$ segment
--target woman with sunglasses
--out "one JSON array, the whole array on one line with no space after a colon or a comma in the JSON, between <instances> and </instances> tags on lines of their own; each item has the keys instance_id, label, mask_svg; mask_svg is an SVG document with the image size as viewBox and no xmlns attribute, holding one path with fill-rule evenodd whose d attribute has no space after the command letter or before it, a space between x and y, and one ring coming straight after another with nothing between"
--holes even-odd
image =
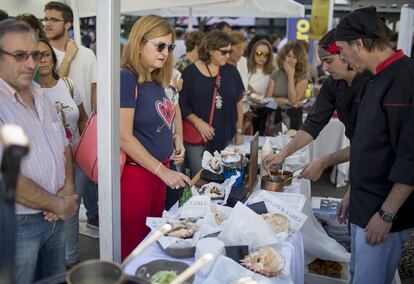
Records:
<instances>
[{"instance_id":1,"label":"woman with sunglasses","mask_svg":"<svg viewBox=\"0 0 414 284\"><path fill-rule=\"evenodd\" d=\"M302 123L303 107L301 102L305 95L308 83L307 76L307 64L308 66L307 52L301 43L293 42L289 42L282 48L278 54L277 62L279 69L274 72L271 77L267 92L268 97L274 97L278 105L275 116L276 130L277 131L281 129L281 123L283 119L282 114L284 111L290 119L290 129L300 130L299 129Z\"/></svg>"},{"instance_id":2,"label":"woman with sunglasses","mask_svg":"<svg viewBox=\"0 0 414 284\"><path fill-rule=\"evenodd\" d=\"M201 136L203 142L196 144L185 142L185 146L189 165L193 176L201 169L201 162L204 149L211 153L223 150L230 142L241 144L243 140L242 134L243 107L241 98L244 91L243 84L236 67L227 63L231 50L231 41L229 37L226 33L218 31L214 31L205 35L200 43L198 52L200 60L188 66L183 73L183 87L180 93L180 105L183 118L194 127L197 134ZM184 128L184 138L188 134Z\"/></svg>"},{"instance_id":3,"label":"woman with sunglasses","mask_svg":"<svg viewBox=\"0 0 414 284\"><path fill-rule=\"evenodd\" d=\"M183 174L169 169L169 161L174 152L179 150L182 140L177 133L173 135L173 123L175 115L174 103L166 96L164 87L168 86L172 76L174 59L171 53L174 48L175 35L173 30L163 18L153 15L148 15L140 18L134 25L122 52L121 65L120 142L121 148L127 155L127 160L121 176L121 255L123 259L142 241L149 232L146 222L146 217L160 217L163 212L166 194L166 185L172 188L184 187L186 183L191 184L190 179Z\"/></svg>"},{"instance_id":4,"label":"woman with sunglasses","mask_svg":"<svg viewBox=\"0 0 414 284\"><path fill-rule=\"evenodd\" d=\"M247 57L248 79L248 88L250 92L264 98L270 79L273 69L273 53L271 44L265 39L259 39L253 44ZM252 107L255 118L252 119L254 132L258 131L263 137L265 130L266 120L269 113L274 112L270 108L261 107Z\"/></svg>"},{"instance_id":5,"label":"woman with sunglasses","mask_svg":"<svg viewBox=\"0 0 414 284\"><path fill-rule=\"evenodd\" d=\"M61 117L65 130L67 139L71 145L75 144L79 138L84 128L88 118L82 103L82 99L78 90L71 79L60 77L57 72L57 58L49 42L44 38L39 38L38 49L43 56L38 66L40 77L40 84L46 96L54 102L59 116ZM66 240L65 249L65 256L67 265L73 265L79 261L79 209L76 214L65 222L65 236ZM80 203L87 179L84 173L75 165L74 172L75 190L79 197L78 203Z\"/></svg>"}]
</instances>

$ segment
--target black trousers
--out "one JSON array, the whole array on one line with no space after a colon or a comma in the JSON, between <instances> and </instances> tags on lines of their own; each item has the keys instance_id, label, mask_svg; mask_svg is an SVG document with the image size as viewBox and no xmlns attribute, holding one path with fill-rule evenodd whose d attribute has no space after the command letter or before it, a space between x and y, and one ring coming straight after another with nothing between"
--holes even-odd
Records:
<instances>
[{"instance_id":1,"label":"black trousers","mask_svg":"<svg viewBox=\"0 0 414 284\"><path fill-rule=\"evenodd\" d=\"M262 136L264 135L266 124L267 116L275 110L268 108L257 108L253 110L253 113L257 116L252 119L253 129L253 134L259 131L259 135Z\"/></svg>"},{"instance_id":2,"label":"black trousers","mask_svg":"<svg viewBox=\"0 0 414 284\"><path fill-rule=\"evenodd\" d=\"M289 118L290 122L290 127L288 128L292 129L299 130L299 129L303 122L302 120L303 116L303 106L298 108L282 109L278 108L275 113L275 123L279 123L283 121L283 118L282 113L286 113Z\"/></svg>"}]
</instances>

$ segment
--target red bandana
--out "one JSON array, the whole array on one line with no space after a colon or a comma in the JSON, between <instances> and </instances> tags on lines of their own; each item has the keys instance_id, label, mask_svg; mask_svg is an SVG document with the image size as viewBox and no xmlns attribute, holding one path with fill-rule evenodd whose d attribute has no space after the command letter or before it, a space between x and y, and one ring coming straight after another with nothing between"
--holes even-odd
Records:
<instances>
[{"instance_id":1,"label":"red bandana","mask_svg":"<svg viewBox=\"0 0 414 284\"><path fill-rule=\"evenodd\" d=\"M331 55L340 54L340 50L337 45L333 42L334 43L331 43L327 45L321 45L320 44L319 49L322 49L327 52L331 54Z\"/></svg>"}]
</instances>

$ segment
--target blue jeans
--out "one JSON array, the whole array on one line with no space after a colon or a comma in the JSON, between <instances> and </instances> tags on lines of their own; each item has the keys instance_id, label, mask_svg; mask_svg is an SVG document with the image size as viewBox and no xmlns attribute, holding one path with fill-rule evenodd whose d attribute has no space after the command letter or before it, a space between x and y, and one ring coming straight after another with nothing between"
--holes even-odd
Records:
<instances>
[{"instance_id":1,"label":"blue jeans","mask_svg":"<svg viewBox=\"0 0 414 284\"><path fill-rule=\"evenodd\" d=\"M367 244L365 239L366 233L364 229L354 224L351 224L351 255L350 272L351 276L349 284L364 284L368 283L373 284L387 284L391 283L394 277L402 251L403 245L410 237L413 232L413 229L409 229L399 232L389 233L388 238L383 242L374 246Z\"/></svg>"},{"instance_id":2,"label":"blue jeans","mask_svg":"<svg viewBox=\"0 0 414 284\"><path fill-rule=\"evenodd\" d=\"M84 189L83 198L83 203L86 209L86 213L88 220L92 219L98 216L98 185L96 184L88 178L87 177L86 186Z\"/></svg>"},{"instance_id":3,"label":"blue jeans","mask_svg":"<svg viewBox=\"0 0 414 284\"><path fill-rule=\"evenodd\" d=\"M42 278L46 278L66 271L65 260L65 244L64 225L63 221L49 222L44 220L42 212L37 214L16 215L16 231L15 254L15 269L14 271L15 283L24 284L29 284ZM40 278L36 279L35 275L36 271L40 273Z\"/></svg>"},{"instance_id":4,"label":"blue jeans","mask_svg":"<svg viewBox=\"0 0 414 284\"><path fill-rule=\"evenodd\" d=\"M65 249L65 258L67 264L73 264L79 260L79 209L76 214L69 219L65 221L65 236L66 240ZM74 175L75 189L78 196L78 206L80 203L81 199L84 194L85 189L88 179L88 178L82 171L79 167L75 165L74 168Z\"/></svg>"}]
</instances>

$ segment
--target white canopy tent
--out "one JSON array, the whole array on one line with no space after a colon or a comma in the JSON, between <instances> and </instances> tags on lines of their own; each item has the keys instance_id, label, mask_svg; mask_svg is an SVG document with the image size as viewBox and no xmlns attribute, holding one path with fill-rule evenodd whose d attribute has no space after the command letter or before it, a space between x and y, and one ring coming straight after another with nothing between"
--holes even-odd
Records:
<instances>
[{"instance_id":1,"label":"white canopy tent","mask_svg":"<svg viewBox=\"0 0 414 284\"><path fill-rule=\"evenodd\" d=\"M218 3L232 0L160 0L154 1L132 0L120 0L120 9L121 13L153 9L160 9L174 7L187 7L201 4L212 3ZM0 9L7 11L11 16L23 13L31 13L40 18L43 17L43 10L45 4L52 0L0 0ZM97 8L96 3L102 0L93 1L89 0L80 1L78 0L57 0L57 1L66 3L70 5L75 5L75 1L78 8L77 14L80 18L93 16L97 15Z\"/></svg>"},{"instance_id":2,"label":"white canopy tent","mask_svg":"<svg viewBox=\"0 0 414 284\"><path fill-rule=\"evenodd\" d=\"M120 36L120 13L144 10L141 14L155 13L162 15L161 11L169 11L170 7L190 7L195 10L194 16L235 16L266 17L295 17L304 15L304 6L291 0L162 0L152 1L130 0L98 0L94 1L60 0L72 5L75 18L97 15L97 46L98 68L97 72L98 82L97 86L98 98L98 133L99 185L100 244L100 259L120 261L120 194L119 189L120 185L119 164L115 161L119 161L119 94L120 88L119 84L120 52L119 40ZM48 0L0 0L0 8L12 15L29 12L39 17L43 17L43 9ZM216 3L216 5L211 5L209 14L203 10L197 10L195 5L201 5L207 3ZM188 16L188 9L182 9L182 16ZM75 29L79 29L79 22L75 20ZM210 6L205 4L204 9Z\"/></svg>"},{"instance_id":3,"label":"white canopy tent","mask_svg":"<svg viewBox=\"0 0 414 284\"><path fill-rule=\"evenodd\" d=\"M148 9L136 12L130 13L136 15L141 15L150 13L159 15L163 17L179 17L191 15L195 17L245 17L268 18L277 18L304 17L305 9L303 5L292 0L235 0L233 1L228 1L225 3L207 4L199 5L192 7L189 4L187 8L182 7L157 9L153 10Z\"/></svg>"}]
</instances>

